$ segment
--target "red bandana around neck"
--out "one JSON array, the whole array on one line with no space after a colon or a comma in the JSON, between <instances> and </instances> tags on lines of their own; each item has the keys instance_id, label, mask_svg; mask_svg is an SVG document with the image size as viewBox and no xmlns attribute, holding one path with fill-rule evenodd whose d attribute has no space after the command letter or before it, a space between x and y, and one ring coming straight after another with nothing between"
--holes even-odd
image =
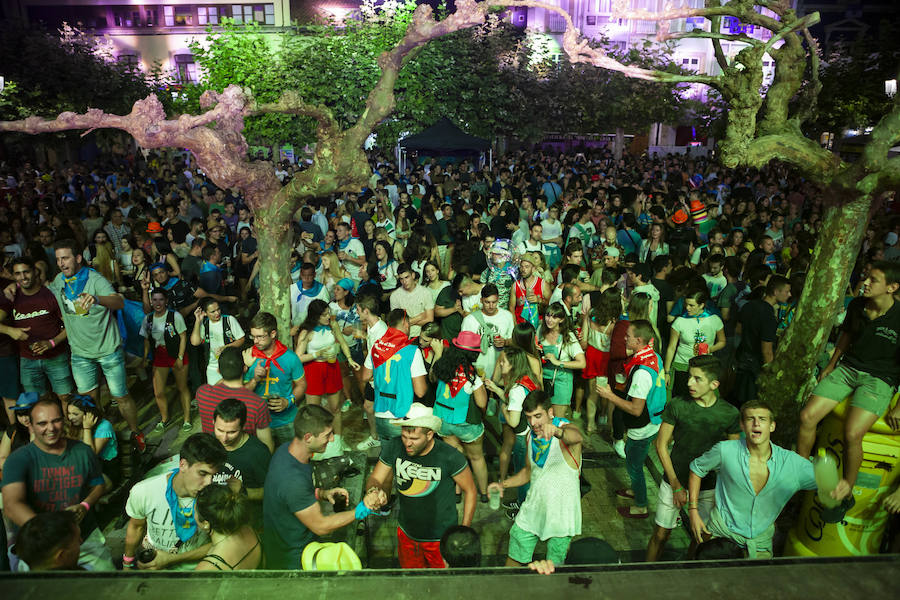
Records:
<instances>
[{"instance_id":1,"label":"red bandana around neck","mask_svg":"<svg viewBox=\"0 0 900 600\"><path fill-rule=\"evenodd\" d=\"M260 350L254 345L251 351L251 356L255 358L263 359L265 368L269 369L272 364L281 371L284 372L276 360L286 353L288 349L283 343L276 339L272 354L268 356Z\"/></svg>"},{"instance_id":2,"label":"red bandana around neck","mask_svg":"<svg viewBox=\"0 0 900 600\"><path fill-rule=\"evenodd\" d=\"M465 366L459 365L453 379L447 384L450 390L450 395L455 398L458 393L469 381L467 376Z\"/></svg>"},{"instance_id":3,"label":"red bandana around neck","mask_svg":"<svg viewBox=\"0 0 900 600\"><path fill-rule=\"evenodd\" d=\"M527 375L520 378L516 383L523 386L530 392L538 389L537 384Z\"/></svg>"},{"instance_id":4,"label":"red bandana around neck","mask_svg":"<svg viewBox=\"0 0 900 600\"><path fill-rule=\"evenodd\" d=\"M388 328L387 332L378 340L372 345L372 354L373 368L376 369L389 359L402 348L410 344L409 336L396 328Z\"/></svg>"},{"instance_id":5,"label":"red bandana around neck","mask_svg":"<svg viewBox=\"0 0 900 600\"><path fill-rule=\"evenodd\" d=\"M658 355L655 353L652 339L649 344L635 353L625 364L625 371L627 375L630 375L633 368L640 366L647 366L655 372L659 373Z\"/></svg>"}]
</instances>

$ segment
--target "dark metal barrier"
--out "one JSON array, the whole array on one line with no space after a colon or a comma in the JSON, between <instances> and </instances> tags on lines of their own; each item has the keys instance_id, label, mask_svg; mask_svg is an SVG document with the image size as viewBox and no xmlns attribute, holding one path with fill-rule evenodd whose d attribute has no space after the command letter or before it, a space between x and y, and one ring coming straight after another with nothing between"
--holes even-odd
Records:
<instances>
[{"instance_id":1,"label":"dark metal barrier","mask_svg":"<svg viewBox=\"0 0 900 600\"><path fill-rule=\"evenodd\" d=\"M728 598L821 600L838 597L871 600L899 597L900 554L852 558L798 558L751 561L636 564L589 567L562 567L549 577L521 569L462 569L443 571L407 571L373 570L335 574L279 571L176 573L72 573L8 574L0 576L2 598L20 600L76 599L107 600L155 599L176 600L220 599L235 600L281 599L294 598L330 600L373 598L392 600L531 599L630 599L639 600L683 598L694 600L716 600Z\"/></svg>"}]
</instances>

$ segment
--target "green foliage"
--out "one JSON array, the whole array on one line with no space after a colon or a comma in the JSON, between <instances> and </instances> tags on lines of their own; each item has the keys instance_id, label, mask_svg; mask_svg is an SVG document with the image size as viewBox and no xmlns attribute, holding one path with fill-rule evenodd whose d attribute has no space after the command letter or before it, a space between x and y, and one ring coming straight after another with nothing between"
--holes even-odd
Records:
<instances>
[{"instance_id":1,"label":"green foliage","mask_svg":"<svg viewBox=\"0 0 900 600\"><path fill-rule=\"evenodd\" d=\"M822 89L818 99L818 117L805 128L807 132L814 140L823 132L832 132L839 135L845 129L861 129L875 124L891 110L892 100L884 94L884 80L897 78L897 66L900 61L900 26L885 21L874 35L865 36L853 43L837 42L823 59L823 65L820 74Z\"/></svg>"},{"instance_id":2,"label":"green foliage","mask_svg":"<svg viewBox=\"0 0 900 600\"><path fill-rule=\"evenodd\" d=\"M121 114L129 112L133 103L153 92L162 82L159 71L149 75L115 61L107 44L68 26L57 32L22 27L8 23L0 26L0 63L7 81L7 88L0 96L0 120L12 120L34 115L47 116L66 111L83 112L90 107Z\"/></svg>"},{"instance_id":3,"label":"green foliage","mask_svg":"<svg viewBox=\"0 0 900 600\"><path fill-rule=\"evenodd\" d=\"M673 122L681 115L682 100L673 86L634 80L620 74L581 65L557 64L541 42L528 42L523 31L491 15L486 24L436 39L409 57L395 85L396 106L390 118L375 128L380 145L390 145L405 132L422 130L445 115L471 134L489 138L508 136L530 141L539 139L546 131L596 132L609 131L618 126L637 129L656 121ZM362 3L360 17L341 25L333 23L303 27L277 34L264 34L257 24L237 26L227 20L209 33L204 44L195 43L191 48L203 76L203 84L185 88L180 110L187 112L199 110L198 97L207 87L220 91L233 82L249 88L260 101L274 101L283 90L295 89L306 102L328 106L343 129L353 126L365 109L366 100L381 74L376 58L401 40L416 5L413 0L402 0L375 8L371 2ZM248 118L244 132L250 144L271 145L286 141L301 143L315 141L315 126L309 119L275 115ZM649 46L628 51L621 59L660 69L675 70L666 47ZM435 13L446 14L443 5Z\"/></svg>"},{"instance_id":4,"label":"green foliage","mask_svg":"<svg viewBox=\"0 0 900 600\"><path fill-rule=\"evenodd\" d=\"M634 131L642 129L655 122L676 123L684 113L686 106L678 88L671 84L652 82L631 78L621 73L598 68L581 63L573 64L563 60L553 81L556 103L558 131L578 133L598 133L609 132L619 127ZM671 60L671 50L666 46L656 46L648 43L640 48L632 48L620 53L610 48L609 54L625 64L676 73L681 71ZM597 45L606 45L602 39Z\"/></svg>"}]
</instances>

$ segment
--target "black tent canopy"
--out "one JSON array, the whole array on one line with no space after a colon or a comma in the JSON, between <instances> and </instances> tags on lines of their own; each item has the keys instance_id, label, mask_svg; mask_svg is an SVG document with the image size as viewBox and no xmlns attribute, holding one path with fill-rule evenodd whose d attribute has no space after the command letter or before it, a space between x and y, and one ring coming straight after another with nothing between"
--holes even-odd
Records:
<instances>
[{"instance_id":1,"label":"black tent canopy","mask_svg":"<svg viewBox=\"0 0 900 600\"><path fill-rule=\"evenodd\" d=\"M434 155L447 154L471 153L489 150L490 142L483 138L467 134L451 122L448 118L444 117L430 127L419 133L408 136L399 141L399 146L408 151L413 150Z\"/></svg>"}]
</instances>

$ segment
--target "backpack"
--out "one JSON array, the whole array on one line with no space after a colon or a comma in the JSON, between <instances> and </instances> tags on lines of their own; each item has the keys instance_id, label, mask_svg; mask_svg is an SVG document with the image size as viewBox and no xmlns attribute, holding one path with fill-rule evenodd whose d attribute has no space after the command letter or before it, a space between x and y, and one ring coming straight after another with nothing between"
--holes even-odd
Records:
<instances>
[{"instance_id":1,"label":"backpack","mask_svg":"<svg viewBox=\"0 0 900 600\"><path fill-rule=\"evenodd\" d=\"M180 336L177 332L175 326L175 312L171 310L167 310L164 332L164 345L169 356L174 359L177 359L180 347ZM151 313L146 316L145 323L148 334L152 337L153 318L155 314Z\"/></svg>"}]
</instances>

